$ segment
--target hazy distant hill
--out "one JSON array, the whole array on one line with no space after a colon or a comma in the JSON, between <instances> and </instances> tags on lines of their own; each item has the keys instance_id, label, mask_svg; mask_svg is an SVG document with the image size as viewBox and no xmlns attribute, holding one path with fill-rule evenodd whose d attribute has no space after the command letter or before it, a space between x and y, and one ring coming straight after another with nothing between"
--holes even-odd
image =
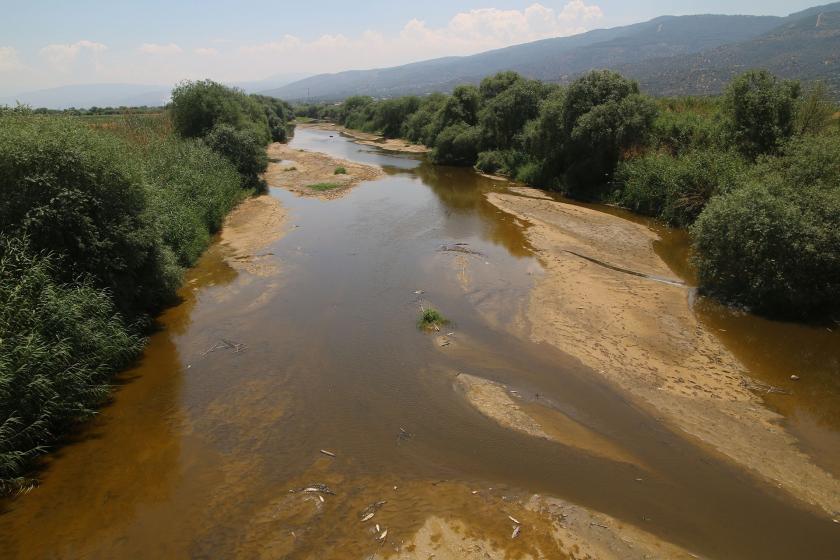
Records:
<instances>
[{"instance_id":1,"label":"hazy distant hill","mask_svg":"<svg viewBox=\"0 0 840 560\"><path fill-rule=\"evenodd\" d=\"M832 11L819 11L783 25L769 32L747 41L726 45L697 54L655 59L617 67L619 71L638 80L643 89L660 94L701 94L718 93L733 76L749 68L765 68L782 77L806 80L820 80L825 82L836 98L840 99L840 5L835 4Z\"/></svg>"},{"instance_id":2,"label":"hazy distant hill","mask_svg":"<svg viewBox=\"0 0 840 560\"><path fill-rule=\"evenodd\" d=\"M26 92L0 99L0 105L14 105L18 102L35 107L46 107L52 109L103 107L138 106L161 106L169 101L171 87L163 85L123 84L80 84ZM297 73L295 74L278 74L260 81L239 82L230 84L251 93L257 93L305 78L307 74Z\"/></svg>"},{"instance_id":3,"label":"hazy distant hill","mask_svg":"<svg viewBox=\"0 0 840 560\"><path fill-rule=\"evenodd\" d=\"M830 40L817 44L805 38L808 33L783 32L791 25L796 26L800 20L814 21L818 13L840 10L840 2L814 8L785 17L721 15L665 16L642 23L616 28L592 31L574 36L548 39L464 57L448 57L384 69L353 71L318 75L269 91L270 95L290 100L325 100L340 99L357 93L383 97L448 90L458 83L476 83L483 77L502 70L515 70L529 77L562 82L593 68L615 68L642 77L652 93L671 92L673 85L699 68L707 53L737 45L741 46L740 55L720 55L714 75L721 74L728 66L727 60L765 62L766 44L772 43L779 53L790 50L802 53L799 65L787 64L790 71L808 68L809 77L824 77L833 71L829 64L820 72L815 61L825 59L823 50L830 45ZM715 90L687 85L679 92L698 93Z\"/></svg>"},{"instance_id":4,"label":"hazy distant hill","mask_svg":"<svg viewBox=\"0 0 840 560\"><path fill-rule=\"evenodd\" d=\"M164 104L169 97L169 87L159 85L117 84L80 84L21 93L0 100L0 105L13 105L18 102L35 107L45 107L53 109L80 108L87 108L93 106L103 107L110 106L114 107L125 106L156 106Z\"/></svg>"}]
</instances>

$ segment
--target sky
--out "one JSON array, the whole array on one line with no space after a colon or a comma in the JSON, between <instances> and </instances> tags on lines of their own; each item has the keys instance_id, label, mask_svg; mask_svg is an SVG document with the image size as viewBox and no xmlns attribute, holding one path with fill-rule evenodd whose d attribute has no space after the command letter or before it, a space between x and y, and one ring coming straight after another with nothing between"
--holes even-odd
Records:
<instances>
[{"instance_id":1,"label":"sky","mask_svg":"<svg viewBox=\"0 0 840 560\"><path fill-rule=\"evenodd\" d=\"M528 41L644 21L660 15L680 15L702 13L785 15L829 0L648 0L641 2L621 0L457 1L426 0L406 3L400 0L292 2L276 0L143 0L0 0L0 95L72 84L97 83L172 84L180 80L209 78L226 82L260 80L276 75L329 72L390 66L442 56L465 55Z\"/></svg>"}]
</instances>

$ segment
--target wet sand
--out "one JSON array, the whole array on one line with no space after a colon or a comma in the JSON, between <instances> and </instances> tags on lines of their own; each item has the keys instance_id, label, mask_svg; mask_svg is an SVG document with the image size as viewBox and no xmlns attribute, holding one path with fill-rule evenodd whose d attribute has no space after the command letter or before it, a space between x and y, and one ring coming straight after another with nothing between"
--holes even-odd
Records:
<instances>
[{"instance_id":1,"label":"wet sand","mask_svg":"<svg viewBox=\"0 0 840 560\"><path fill-rule=\"evenodd\" d=\"M526 232L545 268L545 274L538 279L529 300L527 318L521 316L517 329L537 341L546 342L574 356L649 406L654 414L792 494L836 516L840 508L840 483L832 475L817 466L797 446L797 441L781 425L782 417L768 409L749 388L750 384L742 366L713 334L698 321L690 306L690 291L676 282L673 273L651 247L658 236L647 227L605 213L548 199L539 191L518 186L516 194L488 193L490 203L530 224Z\"/></svg>"}]
</instances>

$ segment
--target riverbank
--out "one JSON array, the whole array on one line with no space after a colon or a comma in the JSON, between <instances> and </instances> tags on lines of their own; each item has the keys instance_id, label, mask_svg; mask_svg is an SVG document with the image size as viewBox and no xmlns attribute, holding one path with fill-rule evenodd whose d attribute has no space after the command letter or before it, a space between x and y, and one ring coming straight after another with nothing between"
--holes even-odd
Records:
<instances>
[{"instance_id":1,"label":"riverbank","mask_svg":"<svg viewBox=\"0 0 840 560\"><path fill-rule=\"evenodd\" d=\"M225 260L233 269L261 276L275 275L279 269L271 254L263 251L267 246L283 237L286 232L287 212L276 198L268 194L247 198L227 216L220 235L220 243L229 250L225 252Z\"/></svg>"},{"instance_id":2,"label":"riverbank","mask_svg":"<svg viewBox=\"0 0 840 560\"><path fill-rule=\"evenodd\" d=\"M782 418L765 407L760 398L751 392L742 366L713 334L698 322L689 304L690 291L680 283L651 247L657 235L645 226L590 209L554 201L535 189L517 188L517 194L489 193L486 198L492 205L528 223L527 236L545 267L545 274L537 279L524 316L518 321L517 330L538 342L548 343L575 357L632 395L668 423L803 500L836 516L840 508L840 485L836 479L816 465L797 448L797 441L780 426Z\"/></svg>"},{"instance_id":3,"label":"riverbank","mask_svg":"<svg viewBox=\"0 0 840 560\"><path fill-rule=\"evenodd\" d=\"M326 199L335 199L343 196L353 187L361 183L382 177L384 173L380 167L332 157L323 153L295 149L286 144L274 143L269 146L267 151L270 162L263 178L271 186L284 188L298 195Z\"/></svg>"},{"instance_id":4,"label":"riverbank","mask_svg":"<svg viewBox=\"0 0 840 560\"><path fill-rule=\"evenodd\" d=\"M331 131L351 137L359 144L371 146L388 151L420 154L427 153L431 150L427 146L419 144L415 144L400 138L385 138L379 135L352 129L333 123L323 122L316 123L307 123L296 125L302 128L310 128Z\"/></svg>"}]
</instances>

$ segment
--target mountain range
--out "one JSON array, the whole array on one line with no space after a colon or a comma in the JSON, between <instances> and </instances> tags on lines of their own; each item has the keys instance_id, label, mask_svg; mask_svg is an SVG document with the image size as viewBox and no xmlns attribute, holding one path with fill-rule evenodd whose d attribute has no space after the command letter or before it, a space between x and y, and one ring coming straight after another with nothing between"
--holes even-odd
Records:
<instances>
[{"instance_id":1,"label":"mountain range","mask_svg":"<svg viewBox=\"0 0 840 560\"><path fill-rule=\"evenodd\" d=\"M551 82L565 83L588 70L599 68L613 69L639 81L643 90L655 95L719 93L732 76L748 68L766 68L781 77L825 81L834 96L840 98L840 1L791 14L785 17L768 16L717 15L664 16L645 22L616 28L595 30L572 36L547 39L463 57L447 57L382 69L349 71L316 75L264 93L292 101L330 101L360 94L382 97L446 91L461 83L478 83L483 77L503 70L514 70L528 77Z\"/></svg>"},{"instance_id":2,"label":"mountain range","mask_svg":"<svg viewBox=\"0 0 840 560\"><path fill-rule=\"evenodd\" d=\"M663 16L644 22L615 28L594 30L576 35L546 39L467 56L440 58L382 69L347 71L313 76L280 74L259 81L232 83L250 93L261 93L292 101L334 101L358 94L382 97L449 91L458 84L479 82L482 78L500 71L513 70L527 77L558 83L567 83L586 71L599 68L613 69L638 81L643 90L653 95L718 94L733 76L749 68L765 68L782 77L807 81L822 80L836 99L840 100L840 2L811 8L782 17L772 16L718 15ZM31 106L60 109L72 107L163 105L168 99L172 87L163 85L116 84L84 84L27 92L0 100L0 105L13 105L19 101Z\"/></svg>"}]
</instances>

